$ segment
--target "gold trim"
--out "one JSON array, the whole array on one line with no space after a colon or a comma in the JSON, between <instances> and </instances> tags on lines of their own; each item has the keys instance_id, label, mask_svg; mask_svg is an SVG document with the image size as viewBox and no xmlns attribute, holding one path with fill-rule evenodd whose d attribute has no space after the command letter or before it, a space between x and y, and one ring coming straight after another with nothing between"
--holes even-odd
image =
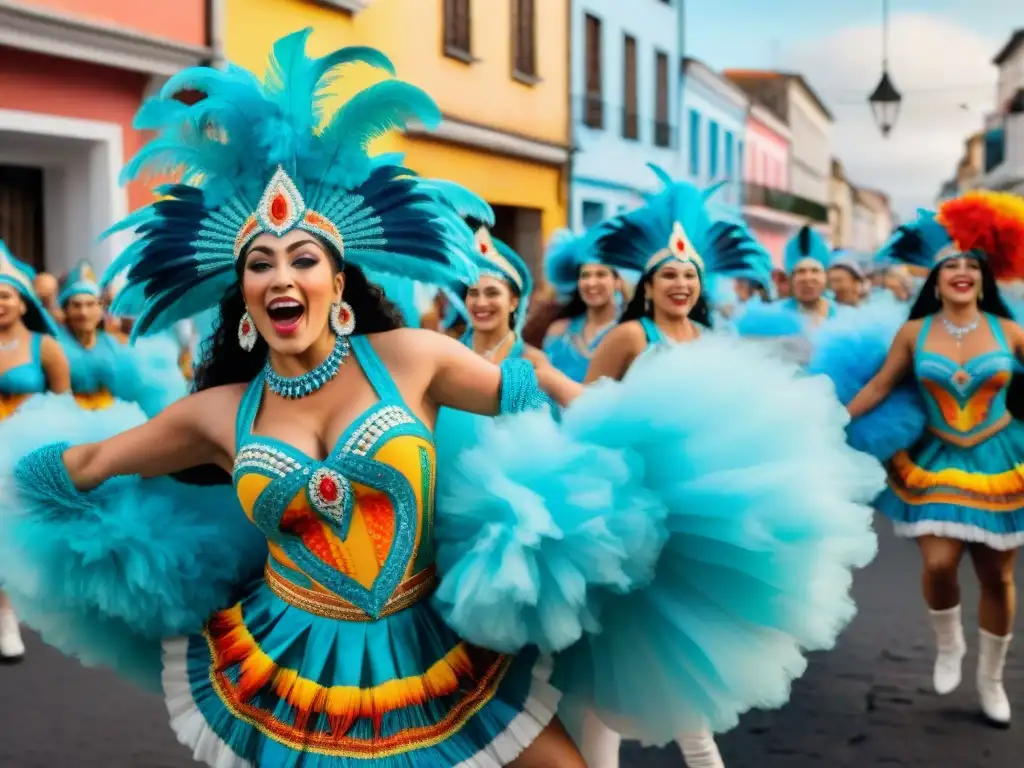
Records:
<instances>
[{"instance_id":1,"label":"gold trim","mask_svg":"<svg viewBox=\"0 0 1024 768\"><path fill-rule=\"evenodd\" d=\"M352 622L363 621L374 621L402 611L430 595L437 586L436 566L432 565L399 585L378 616L372 617L362 609L333 594L295 585L277 572L268 561L265 567L265 581L272 592L283 601L308 613L325 618Z\"/></svg>"}]
</instances>

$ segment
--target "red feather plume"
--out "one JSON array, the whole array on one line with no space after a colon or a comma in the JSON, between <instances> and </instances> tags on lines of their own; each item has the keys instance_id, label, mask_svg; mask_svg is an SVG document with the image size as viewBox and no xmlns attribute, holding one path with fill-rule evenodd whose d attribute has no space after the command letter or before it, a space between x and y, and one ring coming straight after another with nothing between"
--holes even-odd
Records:
<instances>
[{"instance_id":1,"label":"red feather plume","mask_svg":"<svg viewBox=\"0 0 1024 768\"><path fill-rule=\"evenodd\" d=\"M939 207L937 219L945 228L960 251L979 250L986 254L987 261L996 279L1003 280L1024 279L1024 199L1013 194L985 191L967 192L960 197L946 201Z\"/></svg>"}]
</instances>

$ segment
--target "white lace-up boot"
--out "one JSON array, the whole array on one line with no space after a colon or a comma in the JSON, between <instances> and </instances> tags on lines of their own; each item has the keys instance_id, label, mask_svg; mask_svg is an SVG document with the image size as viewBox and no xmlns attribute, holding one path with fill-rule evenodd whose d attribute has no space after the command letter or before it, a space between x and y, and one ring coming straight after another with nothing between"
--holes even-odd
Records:
<instances>
[{"instance_id":1,"label":"white lace-up boot","mask_svg":"<svg viewBox=\"0 0 1024 768\"><path fill-rule=\"evenodd\" d=\"M8 609L0 609L0 658L9 661L22 658L25 653L25 647L21 636L19 622L13 610Z\"/></svg>"},{"instance_id":2,"label":"white lace-up boot","mask_svg":"<svg viewBox=\"0 0 1024 768\"><path fill-rule=\"evenodd\" d=\"M681 751L687 768L724 768L724 764L713 735L709 730L703 730L682 735L676 739Z\"/></svg>"},{"instance_id":3,"label":"white lace-up boot","mask_svg":"<svg viewBox=\"0 0 1024 768\"><path fill-rule=\"evenodd\" d=\"M982 710L986 718L994 725L1001 727L1008 727L1011 719L1011 707L1002 681L1003 671L1009 646L1012 636L998 636L981 629L978 669L977 674L977 686Z\"/></svg>"}]
</instances>

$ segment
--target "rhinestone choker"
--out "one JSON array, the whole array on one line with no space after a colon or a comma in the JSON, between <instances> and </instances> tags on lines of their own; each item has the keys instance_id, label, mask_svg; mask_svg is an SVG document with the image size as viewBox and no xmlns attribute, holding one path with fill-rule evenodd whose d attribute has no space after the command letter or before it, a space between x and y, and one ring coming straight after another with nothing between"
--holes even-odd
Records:
<instances>
[{"instance_id":1,"label":"rhinestone choker","mask_svg":"<svg viewBox=\"0 0 1024 768\"><path fill-rule=\"evenodd\" d=\"M315 393L336 376L350 351L350 344L346 336L338 335L332 351L324 361L308 372L296 377L283 377L272 369L269 358L264 367L265 380L269 390L286 399L299 399Z\"/></svg>"}]
</instances>

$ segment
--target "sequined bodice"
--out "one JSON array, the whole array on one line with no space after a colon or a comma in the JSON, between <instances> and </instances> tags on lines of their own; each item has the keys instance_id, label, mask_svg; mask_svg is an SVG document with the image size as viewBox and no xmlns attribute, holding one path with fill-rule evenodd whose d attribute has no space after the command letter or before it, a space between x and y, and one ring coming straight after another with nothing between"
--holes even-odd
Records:
<instances>
[{"instance_id":1,"label":"sequined bodice","mask_svg":"<svg viewBox=\"0 0 1024 768\"><path fill-rule=\"evenodd\" d=\"M1006 396L1015 365L1015 360L1006 342L998 318L984 315L998 346L996 349L969 359L963 366L943 355L923 349L934 317L930 316L924 320L917 344L914 368L916 377L926 403L929 425L933 430L964 438L983 433L1005 418L1007 413Z\"/></svg>"},{"instance_id":2,"label":"sequined bodice","mask_svg":"<svg viewBox=\"0 0 1024 768\"><path fill-rule=\"evenodd\" d=\"M586 314L571 319L565 332L559 336L549 339L544 350L553 366L574 380L582 382L586 375L593 352L610 329L615 326L613 322L600 330L588 344L583 337L586 321Z\"/></svg>"},{"instance_id":3,"label":"sequined bodice","mask_svg":"<svg viewBox=\"0 0 1024 768\"><path fill-rule=\"evenodd\" d=\"M402 583L428 569L434 563L432 542L435 452L430 432L404 405L395 384L365 337L352 337L352 364L359 363L380 399L349 426L325 460L319 461L276 439L251 434L265 385L262 374L251 383L241 402L238 418L238 446L234 467L234 485L245 512L269 540L270 569L294 585L338 597L371 617L377 617Z\"/></svg>"},{"instance_id":4,"label":"sequined bodice","mask_svg":"<svg viewBox=\"0 0 1024 768\"><path fill-rule=\"evenodd\" d=\"M22 395L46 392L47 384L45 373L42 367L41 354L42 334L32 333L30 339L30 360L0 373L0 396L7 395Z\"/></svg>"}]
</instances>

